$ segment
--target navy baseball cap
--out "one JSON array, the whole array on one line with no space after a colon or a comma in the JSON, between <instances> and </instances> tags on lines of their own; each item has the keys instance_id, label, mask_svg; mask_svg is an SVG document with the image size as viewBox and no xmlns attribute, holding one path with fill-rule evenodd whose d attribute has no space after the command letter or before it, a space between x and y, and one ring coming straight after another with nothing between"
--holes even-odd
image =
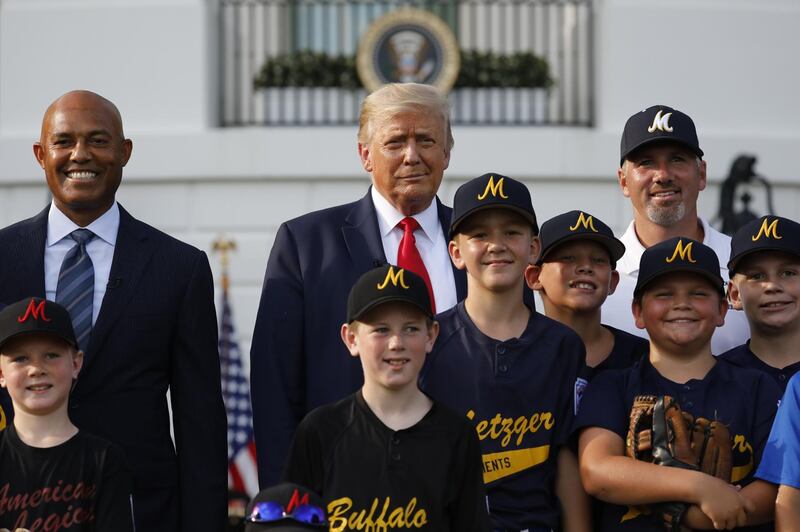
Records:
<instances>
[{"instance_id":1,"label":"navy baseball cap","mask_svg":"<svg viewBox=\"0 0 800 532\"><path fill-rule=\"evenodd\" d=\"M638 297L647 285L659 277L676 272L687 272L699 274L709 280L722 296L724 293L724 282L720 274L720 267L717 255L711 248L697 241L688 238L676 237L655 245L645 250L641 258L637 281L634 291L634 297Z\"/></svg>"},{"instance_id":2,"label":"navy baseball cap","mask_svg":"<svg viewBox=\"0 0 800 532\"><path fill-rule=\"evenodd\" d=\"M626 122L621 139L620 166L624 162L625 158L635 150L649 143L656 141L672 141L685 146L701 157L705 154L700 148L695 125L692 119L684 113L664 105L655 105L633 115Z\"/></svg>"},{"instance_id":3,"label":"navy baseball cap","mask_svg":"<svg viewBox=\"0 0 800 532\"><path fill-rule=\"evenodd\" d=\"M70 316L65 308L55 302L36 297L30 297L8 305L0 311L0 348L11 339L24 334L41 333L51 334L62 338L74 347L78 348Z\"/></svg>"},{"instance_id":4,"label":"navy baseball cap","mask_svg":"<svg viewBox=\"0 0 800 532\"><path fill-rule=\"evenodd\" d=\"M548 253L558 246L566 242L578 239L595 241L607 249L612 267L616 267L616 263L626 250L624 244L614 236L613 231L604 222L590 214L578 210L574 210L554 217L543 223L539 234L542 246L542 250L535 264L540 266L544 261Z\"/></svg>"},{"instance_id":5,"label":"navy baseball cap","mask_svg":"<svg viewBox=\"0 0 800 532\"><path fill-rule=\"evenodd\" d=\"M324 504L321 498L314 492L305 487L290 483L282 483L260 491L247 506L245 510L245 532L259 532L263 531L284 532L303 532L328 530L328 523Z\"/></svg>"},{"instance_id":6,"label":"navy baseball cap","mask_svg":"<svg viewBox=\"0 0 800 532\"><path fill-rule=\"evenodd\" d=\"M791 255L800 256L800 224L790 219L777 216L768 215L749 222L736 231L731 240L731 252L728 267L731 274L735 273L736 268L740 261L746 256L757 251L769 250L786 252Z\"/></svg>"},{"instance_id":7,"label":"navy baseball cap","mask_svg":"<svg viewBox=\"0 0 800 532\"><path fill-rule=\"evenodd\" d=\"M370 310L384 303L395 301L408 303L420 309L429 319L433 319L432 308L427 286L421 276L407 270L388 264L369 271L362 275L354 285L349 293L347 305L347 322L351 323L360 318Z\"/></svg>"},{"instance_id":8,"label":"navy baseball cap","mask_svg":"<svg viewBox=\"0 0 800 532\"><path fill-rule=\"evenodd\" d=\"M478 211L490 208L504 208L512 210L518 213L532 225L534 234L538 234L539 230L529 191L527 187L522 183L509 177L494 173L488 173L464 183L458 188L455 194L451 225L449 231L450 240L457 232L458 226L468 217Z\"/></svg>"}]
</instances>

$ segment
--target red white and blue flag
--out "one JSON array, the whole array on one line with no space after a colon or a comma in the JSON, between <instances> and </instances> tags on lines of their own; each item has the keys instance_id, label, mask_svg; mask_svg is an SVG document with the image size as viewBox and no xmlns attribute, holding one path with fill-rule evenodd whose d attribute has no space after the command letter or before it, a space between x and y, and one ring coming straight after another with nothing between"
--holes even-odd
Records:
<instances>
[{"instance_id":1,"label":"red white and blue flag","mask_svg":"<svg viewBox=\"0 0 800 532\"><path fill-rule=\"evenodd\" d=\"M227 288L227 282L223 282L221 325L219 339L219 347L221 367L222 391L228 422L228 484L230 489L241 491L252 497L258 493L258 484L256 454L252 422L252 412L250 398L249 385L243 369L240 350L235 335Z\"/></svg>"}]
</instances>

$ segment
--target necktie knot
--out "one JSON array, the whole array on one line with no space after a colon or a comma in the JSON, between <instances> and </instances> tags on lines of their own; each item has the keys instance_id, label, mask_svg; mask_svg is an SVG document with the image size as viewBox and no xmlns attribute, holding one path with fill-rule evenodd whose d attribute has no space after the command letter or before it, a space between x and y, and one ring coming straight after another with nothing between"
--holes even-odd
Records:
<instances>
[{"instance_id":1,"label":"necktie knot","mask_svg":"<svg viewBox=\"0 0 800 532\"><path fill-rule=\"evenodd\" d=\"M420 224L415 218L411 217L405 217L396 225L401 228L405 233L409 233L413 234L413 232L420 228Z\"/></svg>"},{"instance_id":2,"label":"necktie knot","mask_svg":"<svg viewBox=\"0 0 800 532\"><path fill-rule=\"evenodd\" d=\"M77 229L71 232L69 236L79 245L84 245L90 241L95 235L91 230L83 228L84 229Z\"/></svg>"}]
</instances>

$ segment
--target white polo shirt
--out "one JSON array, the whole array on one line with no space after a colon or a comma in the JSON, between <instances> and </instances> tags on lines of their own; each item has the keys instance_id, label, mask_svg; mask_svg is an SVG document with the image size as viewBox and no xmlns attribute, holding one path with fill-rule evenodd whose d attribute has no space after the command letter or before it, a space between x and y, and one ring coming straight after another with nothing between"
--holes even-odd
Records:
<instances>
[{"instance_id":1,"label":"white polo shirt","mask_svg":"<svg viewBox=\"0 0 800 532\"><path fill-rule=\"evenodd\" d=\"M608 297L602 308L602 323L647 338L646 330L639 329L635 326L631 309L634 290L638 276L640 259L645 249L637 237L632 220L624 234L620 239L626 247L626 252L616 265L620 276L620 281L614 294ZM718 355L747 341L750 336L748 323L744 312L728 308L724 325L716 330L711 341L712 353ZM730 253L730 237L714 229L704 219L699 218L703 228L704 236L703 244L715 250L720 262L720 273L725 283L729 279L727 265Z\"/></svg>"}]
</instances>

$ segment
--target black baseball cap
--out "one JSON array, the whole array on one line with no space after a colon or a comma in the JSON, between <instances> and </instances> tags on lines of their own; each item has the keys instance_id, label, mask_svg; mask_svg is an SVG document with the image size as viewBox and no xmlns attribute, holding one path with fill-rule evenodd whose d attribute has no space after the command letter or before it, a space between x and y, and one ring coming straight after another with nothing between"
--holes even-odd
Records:
<instances>
[{"instance_id":1,"label":"black baseball cap","mask_svg":"<svg viewBox=\"0 0 800 532\"><path fill-rule=\"evenodd\" d=\"M731 240L731 252L728 267L731 276L735 271L737 266L744 257L754 252L766 250L780 251L800 257L800 224L790 219L778 216L768 215L749 222L736 231Z\"/></svg>"},{"instance_id":2,"label":"black baseball cap","mask_svg":"<svg viewBox=\"0 0 800 532\"><path fill-rule=\"evenodd\" d=\"M328 527L327 517L323 501L316 493L307 488L296 484L286 482L265 489L259 492L247 506L245 512L245 532L259 532L263 531L290 532L327 531Z\"/></svg>"},{"instance_id":3,"label":"black baseball cap","mask_svg":"<svg viewBox=\"0 0 800 532\"><path fill-rule=\"evenodd\" d=\"M631 152L649 143L656 141L672 141L685 146L701 157L705 154L700 148L695 125L692 119L684 113L664 105L655 105L633 115L626 121L621 140L620 166Z\"/></svg>"},{"instance_id":4,"label":"black baseball cap","mask_svg":"<svg viewBox=\"0 0 800 532\"><path fill-rule=\"evenodd\" d=\"M354 285L349 293L347 305L347 322L350 323L360 318L370 310L382 304L393 301L398 301L408 303L417 307L429 318L433 319L431 302L427 287L422 277L408 270L388 264L369 271L362 275Z\"/></svg>"},{"instance_id":5,"label":"black baseball cap","mask_svg":"<svg viewBox=\"0 0 800 532\"><path fill-rule=\"evenodd\" d=\"M722 296L724 293L724 282L720 274L720 267L717 255L711 248L697 241L688 238L676 237L655 245L645 250L641 258L637 281L634 291L634 297L638 297L649 283L664 275L676 272L687 272L699 274L709 280Z\"/></svg>"},{"instance_id":6,"label":"black baseball cap","mask_svg":"<svg viewBox=\"0 0 800 532\"><path fill-rule=\"evenodd\" d=\"M490 208L506 208L515 211L528 221L533 226L534 234L538 234L539 230L529 191L524 184L512 178L495 173L488 173L464 183L458 188L455 194L451 225L449 231L449 238L453 238L457 231L458 226L468 217L478 211Z\"/></svg>"},{"instance_id":7,"label":"black baseball cap","mask_svg":"<svg viewBox=\"0 0 800 532\"><path fill-rule=\"evenodd\" d=\"M590 214L579 210L573 210L554 217L543 223L539 234L542 247L541 253L534 264L541 265L549 252L559 245L569 241L579 239L596 241L608 250L612 267L616 267L616 263L626 250L624 244L614 236L613 231L604 222Z\"/></svg>"},{"instance_id":8,"label":"black baseball cap","mask_svg":"<svg viewBox=\"0 0 800 532\"><path fill-rule=\"evenodd\" d=\"M37 297L29 297L7 306L0 311L0 347L13 338L21 335L35 333L45 333L57 336L65 340L74 347L78 348L70 316L66 309L57 303Z\"/></svg>"}]
</instances>

